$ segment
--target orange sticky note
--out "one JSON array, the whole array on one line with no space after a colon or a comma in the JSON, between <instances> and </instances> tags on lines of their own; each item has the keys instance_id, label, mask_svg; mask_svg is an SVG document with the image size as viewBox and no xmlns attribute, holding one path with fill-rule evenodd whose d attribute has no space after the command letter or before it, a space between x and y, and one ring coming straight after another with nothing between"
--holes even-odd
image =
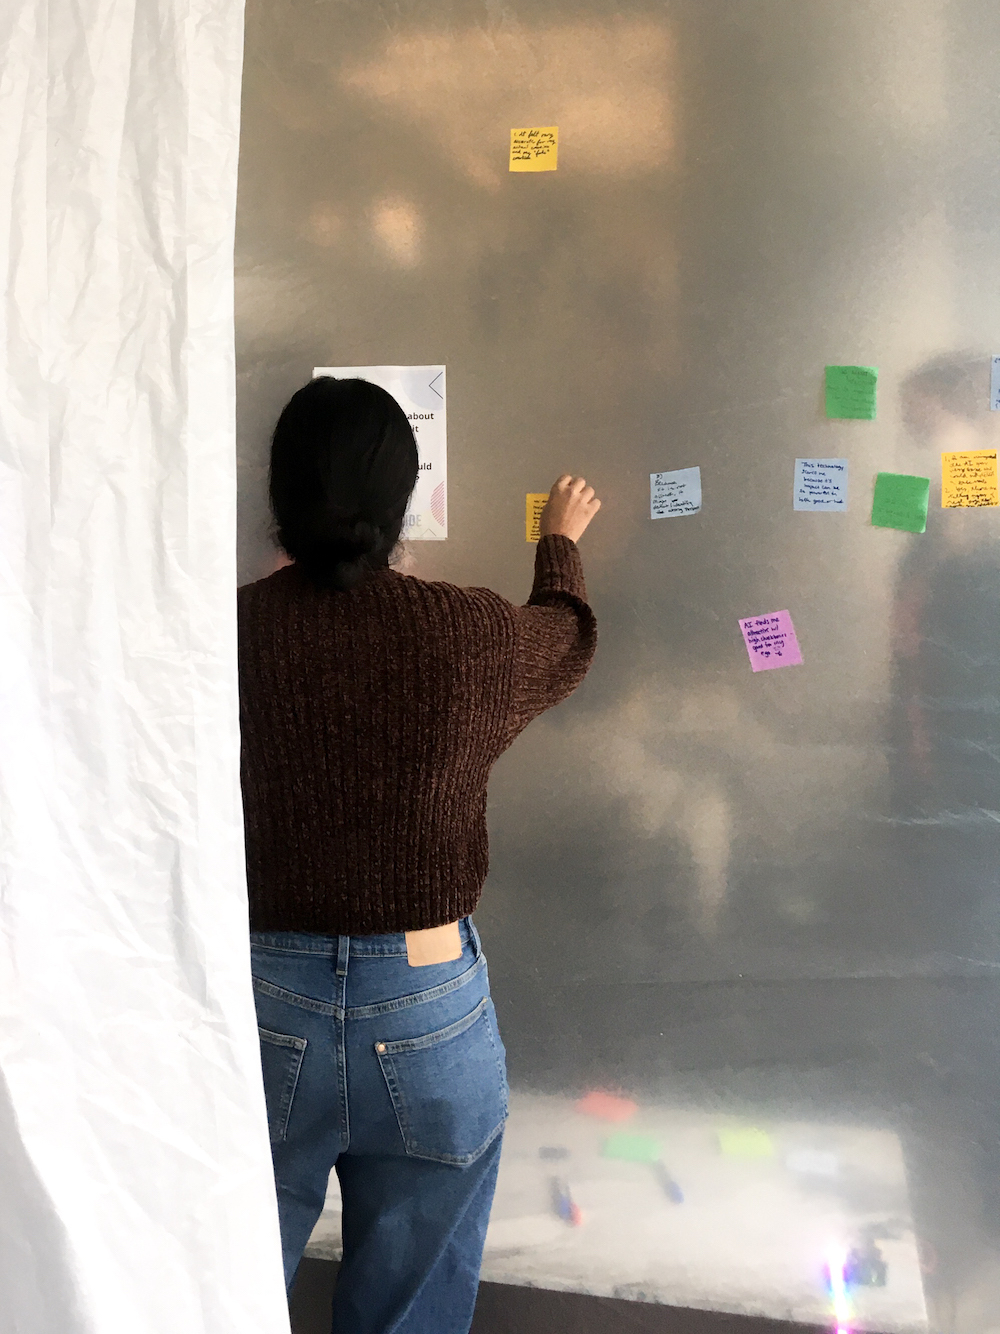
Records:
<instances>
[{"instance_id":1,"label":"orange sticky note","mask_svg":"<svg viewBox=\"0 0 1000 1334\"><path fill-rule=\"evenodd\" d=\"M595 1090L587 1094L575 1103L576 1111L614 1122L624 1122L631 1118L637 1110L637 1104L630 1099L606 1092Z\"/></svg>"},{"instance_id":2,"label":"orange sticky note","mask_svg":"<svg viewBox=\"0 0 1000 1334\"><path fill-rule=\"evenodd\" d=\"M942 453L942 507L995 507L1000 505L1000 489L998 485L997 450L974 450Z\"/></svg>"},{"instance_id":3,"label":"orange sticky note","mask_svg":"<svg viewBox=\"0 0 1000 1334\"><path fill-rule=\"evenodd\" d=\"M540 536L540 516L548 500L548 493L527 493L526 498L526 541L538 543Z\"/></svg>"},{"instance_id":4,"label":"orange sticky note","mask_svg":"<svg viewBox=\"0 0 1000 1334\"><path fill-rule=\"evenodd\" d=\"M517 128L511 129L509 171L514 172L530 172L553 171L557 169L558 140L558 127Z\"/></svg>"}]
</instances>

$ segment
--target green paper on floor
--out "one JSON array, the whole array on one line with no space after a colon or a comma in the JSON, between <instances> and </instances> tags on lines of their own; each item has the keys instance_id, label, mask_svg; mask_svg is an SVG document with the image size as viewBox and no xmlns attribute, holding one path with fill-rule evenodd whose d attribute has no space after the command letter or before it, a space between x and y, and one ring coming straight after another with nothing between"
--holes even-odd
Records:
<instances>
[{"instance_id":1,"label":"green paper on floor","mask_svg":"<svg viewBox=\"0 0 1000 1334\"><path fill-rule=\"evenodd\" d=\"M636 1162L653 1163L660 1159L661 1147L658 1141L648 1136L633 1133L621 1132L609 1137L604 1144L602 1156Z\"/></svg>"}]
</instances>

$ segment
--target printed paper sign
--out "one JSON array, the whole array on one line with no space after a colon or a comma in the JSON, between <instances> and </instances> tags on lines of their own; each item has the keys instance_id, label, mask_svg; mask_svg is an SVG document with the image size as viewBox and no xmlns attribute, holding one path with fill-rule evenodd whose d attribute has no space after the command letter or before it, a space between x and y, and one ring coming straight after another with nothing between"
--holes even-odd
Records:
<instances>
[{"instance_id":1,"label":"printed paper sign","mask_svg":"<svg viewBox=\"0 0 1000 1334\"><path fill-rule=\"evenodd\" d=\"M806 459L800 458L795 461L793 505L795 511L846 511L848 490L848 459Z\"/></svg>"},{"instance_id":2,"label":"printed paper sign","mask_svg":"<svg viewBox=\"0 0 1000 1334\"><path fill-rule=\"evenodd\" d=\"M991 410L995 411L1000 410L1000 356L993 356L991 359L991 377L990 404Z\"/></svg>"},{"instance_id":3,"label":"printed paper sign","mask_svg":"<svg viewBox=\"0 0 1000 1334\"><path fill-rule=\"evenodd\" d=\"M785 610L773 613L739 620L753 672L804 663L789 611Z\"/></svg>"},{"instance_id":4,"label":"printed paper sign","mask_svg":"<svg viewBox=\"0 0 1000 1334\"><path fill-rule=\"evenodd\" d=\"M533 128L516 128L511 130L509 171L514 172L529 172L552 171L557 170L558 136L558 128L554 126Z\"/></svg>"},{"instance_id":5,"label":"printed paper sign","mask_svg":"<svg viewBox=\"0 0 1000 1334\"><path fill-rule=\"evenodd\" d=\"M548 500L548 493L527 493L526 498L526 541L538 543L540 537L540 520L541 514Z\"/></svg>"},{"instance_id":6,"label":"printed paper sign","mask_svg":"<svg viewBox=\"0 0 1000 1334\"><path fill-rule=\"evenodd\" d=\"M845 365L827 365L826 370L826 414L828 418L874 420L876 415L877 369L872 367Z\"/></svg>"},{"instance_id":7,"label":"printed paper sign","mask_svg":"<svg viewBox=\"0 0 1000 1334\"><path fill-rule=\"evenodd\" d=\"M438 365L409 367L387 366L341 367L317 367L312 375L363 379L378 385L392 395L403 409L413 429L419 456L418 478L404 521L402 536L406 541L447 539L447 451L445 366Z\"/></svg>"},{"instance_id":8,"label":"printed paper sign","mask_svg":"<svg viewBox=\"0 0 1000 1334\"><path fill-rule=\"evenodd\" d=\"M878 472L875 485L871 521L874 526L893 528L916 533L923 533L926 529L930 479L914 476Z\"/></svg>"},{"instance_id":9,"label":"printed paper sign","mask_svg":"<svg viewBox=\"0 0 1000 1334\"><path fill-rule=\"evenodd\" d=\"M994 507L999 504L997 454L996 450L942 452L942 507Z\"/></svg>"},{"instance_id":10,"label":"printed paper sign","mask_svg":"<svg viewBox=\"0 0 1000 1334\"><path fill-rule=\"evenodd\" d=\"M699 513L702 503L700 466L684 469L650 474L650 494L651 518L675 517Z\"/></svg>"}]
</instances>

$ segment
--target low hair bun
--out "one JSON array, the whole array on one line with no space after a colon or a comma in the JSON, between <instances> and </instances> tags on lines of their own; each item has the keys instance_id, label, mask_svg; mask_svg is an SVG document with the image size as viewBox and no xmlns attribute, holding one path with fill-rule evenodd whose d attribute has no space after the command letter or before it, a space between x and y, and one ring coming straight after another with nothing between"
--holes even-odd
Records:
<instances>
[{"instance_id":1,"label":"low hair bun","mask_svg":"<svg viewBox=\"0 0 1000 1334\"><path fill-rule=\"evenodd\" d=\"M321 586L346 592L359 585L371 570L386 562L378 560L389 549L386 536L380 527L366 520L338 524L326 523L321 534L317 534L311 541L307 538L300 541L296 560L310 579Z\"/></svg>"}]
</instances>

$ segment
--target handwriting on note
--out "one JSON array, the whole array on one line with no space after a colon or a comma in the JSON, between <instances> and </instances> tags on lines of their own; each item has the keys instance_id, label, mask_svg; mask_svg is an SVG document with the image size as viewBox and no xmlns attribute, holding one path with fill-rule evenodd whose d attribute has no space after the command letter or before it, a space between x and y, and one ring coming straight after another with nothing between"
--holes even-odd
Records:
<instances>
[{"instance_id":1,"label":"handwriting on note","mask_svg":"<svg viewBox=\"0 0 1000 1334\"><path fill-rule=\"evenodd\" d=\"M873 367L850 365L828 365L825 369L825 394L826 414L827 418L875 420L878 370Z\"/></svg>"},{"instance_id":2,"label":"handwriting on note","mask_svg":"<svg viewBox=\"0 0 1000 1334\"><path fill-rule=\"evenodd\" d=\"M514 172L529 172L552 171L557 170L558 142L558 127L516 128L511 130L509 171Z\"/></svg>"},{"instance_id":3,"label":"handwriting on note","mask_svg":"<svg viewBox=\"0 0 1000 1334\"><path fill-rule=\"evenodd\" d=\"M740 624L753 672L804 663L789 611L785 610L759 616L741 619Z\"/></svg>"},{"instance_id":4,"label":"handwriting on note","mask_svg":"<svg viewBox=\"0 0 1000 1334\"><path fill-rule=\"evenodd\" d=\"M700 467L682 469L650 474L650 510L652 519L695 514L701 510L702 494Z\"/></svg>"},{"instance_id":5,"label":"handwriting on note","mask_svg":"<svg viewBox=\"0 0 1000 1334\"><path fill-rule=\"evenodd\" d=\"M848 459L808 459L800 458L795 461L793 505L795 511L846 511L848 495Z\"/></svg>"},{"instance_id":6,"label":"handwriting on note","mask_svg":"<svg viewBox=\"0 0 1000 1334\"><path fill-rule=\"evenodd\" d=\"M549 497L547 493L527 493L526 498L526 541L537 543L540 539L540 518Z\"/></svg>"},{"instance_id":7,"label":"handwriting on note","mask_svg":"<svg viewBox=\"0 0 1000 1334\"><path fill-rule=\"evenodd\" d=\"M993 355L991 359L991 373L990 406L991 410L996 411L1000 410L1000 356Z\"/></svg>"},{"instance_id":8,"label":"handwriting on note","mask_svg":"<svg viewBox=\"0 0 1000 1334\"><path fill-rule=\"evenodd\" d=\"M929 493L929 479L916 476L887 473L877 473L875 484L871 520L873 526L894 528L915 533L923 533L926 529Z\"/></svg>"},{"instance_id":9,"label":"handwriting on note","mask_svg":"<svg viewBox=\"0 0 1000 1334\"><path fill-rule=\"evenodd\" d=\"M994 507L999 505L997 453L994 449L942 453L942 507Z\"/></svg>"}]
</instances>

